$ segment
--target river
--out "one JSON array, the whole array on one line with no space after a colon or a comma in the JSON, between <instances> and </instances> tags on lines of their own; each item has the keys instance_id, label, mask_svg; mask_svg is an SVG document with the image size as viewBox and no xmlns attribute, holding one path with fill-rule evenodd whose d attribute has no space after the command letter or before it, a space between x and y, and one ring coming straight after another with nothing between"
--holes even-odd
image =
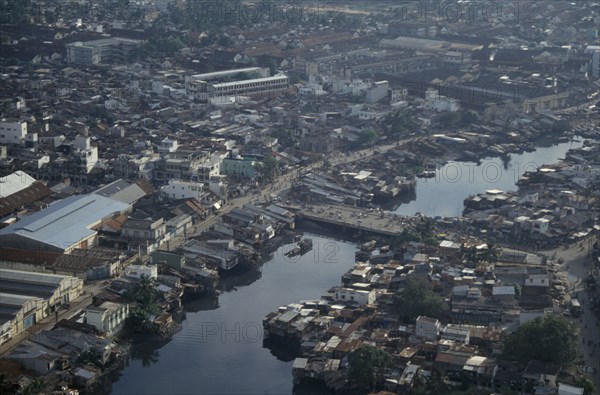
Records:
<instances>
[{"instance_id":1,"label":"river","mask_svg":"<svg viewBox=\"0 0 600 395\"><path fill-rule=\"evenodd\" d=\"M293 355L285 350L264 347L262 336L262 320L265 315L283 305L309 299L317 299L333 286L340 284L341 275L353 265L356 246L351 243L314 235L307 235L314 240L314 250L301 257L291 259L282 255L290 246L282 246L261 268L222 280L224 292L217 297L199 300L186 305L187 316L183 323L183 328L168 341L146 342L134 345L129 363L112 387L112 394L291 394L293 390L292 369ZM530 153L513 154L505 166L500 158L486 158L479 165L467 162L451 162L436 170L436 178L419 178L415 193L404 197L405 201L392 211L400 214L413 215L418 212L431 216L454 216L462 214L464 197L491 189L514 190L516 182L525 171L534 170L541 165L554 163L564 156L568 149L582 146L582 140L557 144L547 147L541 147Z\"/></svg>"},{"instance_id":2,"label":"river","mask_svg":"<svg viewBox=\"0 0 600 395\"><path fill-rule=\"evenodd\" d=\"M289 258L282 254L289 249L289 245L278 249L262 267L224 280L223 287L227 290L216 298L206 298L186 304L187 317L183 322L183 328L168 341L143 343L134 345L129 363L112 387L112 394L291 394L293 389L292 366L294 356L284 350L264 348L262 338L262 320L265 315L283 305L309 299L317 299L333 286L341 284L341 277L354 263L354 254L357 249L354 244L314 235L306 235L313 239L314 249L301 257Z\"/></svg>"},{"instance_id":3,"label":"river","mask_svg":"<svg viewBox=\"0 0 600 395\"><path fill-rule=\"evenodd\" d=\"M450 162L436 170L435 178L417 178L416 190L398 197L396 205L390 209L395 213L412 216L419 212L431 217L439 216L444 217L461 216L463 209L463 201L470 195L484 192L490 189L497 189L505 191L516 190L516 183L526 171L534 171L540 166L555 163L564 158L567 151L572 148L578 148L583 145L583 141L577 137L574 141L560 143L545 147L538 147L535 151L511 155L510 160L503 164L502 158L485 158L478 164L471 162Z\"/></svg>"}]
</instances>

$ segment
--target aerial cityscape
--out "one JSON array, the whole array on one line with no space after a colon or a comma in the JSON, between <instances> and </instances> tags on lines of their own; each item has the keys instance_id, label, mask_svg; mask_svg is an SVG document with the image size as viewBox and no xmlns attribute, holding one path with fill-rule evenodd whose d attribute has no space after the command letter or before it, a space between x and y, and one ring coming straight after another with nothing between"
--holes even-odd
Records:
<instances>
[{"instance_id":1,"label":"aerial cityscape","mask_svg":"<svg viewBox=\"0 0 600 395\"><path fill-rule=\"evenodd\" d=\"M414 395L600 395L600 1L519 0L0 0L0 394L115 395L175 394Z\"/></svg>"}]
</instances>

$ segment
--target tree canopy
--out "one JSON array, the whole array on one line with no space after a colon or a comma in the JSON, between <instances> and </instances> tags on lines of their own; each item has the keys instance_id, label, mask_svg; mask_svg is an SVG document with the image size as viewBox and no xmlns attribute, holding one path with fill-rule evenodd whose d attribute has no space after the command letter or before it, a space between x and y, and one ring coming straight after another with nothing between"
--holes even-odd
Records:
<instances>
[{"instance_id":1,"label":"tree canopy","mask_svg":"<svg viewBox=\"0 0 600 395\"><path fill-rule=\"evenodd\" d=\"M503 357L509 360L515 360L521 362L526 362L530 360L538 360L544 362L553 362L559 364L567 364L573 361L577 355L577 340L575 328L570 322L563 317L558 315L551 315L543 318L539 317L533 320L527 322L520 326L518 330L505 339Z\"/></svg>"},{"instance_id":2,"label":"tree canopy","mask_svg":"<svg viewBox=\"0 0 600 395\"><path fill-rule=\"evenodd\" d=\"M433 292L431 284L421 279L417 279L409 278L401 292L394 298L394 306L397 311L405 323L412 323L420 315L426 316L439 319L444 317L448 310L448 306L443 298Z\"/></svg>"},{"instance_id":3,"label":"tree canopy","mask_svg":"<svg viewBox=\"0 0 600 395\"><path fill-rule=\"evenodd\" d=\"M350 382L358 393L364 394L369 392L375 385L378 379L382 374L384 370L391 360L391 356L386 352L376 347L370 346L363 346L350 353L348 358L349 364L349 376Z\"/></svg>"},{"instance_id":4,"label":"tree canopy","mask_svg":"<svg viewBox=\"0 0 600 395\"><path fill-rule=\"evenodd\" d=\"M359 144L362 146L370 146L377 142L379 138L379 134L374 129L370 128L362 129L359 135Z\"/></svg>"}]
</instances>

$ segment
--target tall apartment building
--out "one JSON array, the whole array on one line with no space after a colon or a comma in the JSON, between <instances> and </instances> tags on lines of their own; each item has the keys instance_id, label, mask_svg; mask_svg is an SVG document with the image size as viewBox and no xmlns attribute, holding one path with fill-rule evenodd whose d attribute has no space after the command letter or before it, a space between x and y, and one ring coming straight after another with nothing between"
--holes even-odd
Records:
<instances>
[{"instance_id":1,"label":"tall apartment building","mask_svg":"<svg viewBox=\"0 0 600 395\"><path fill-rule=\"evenodd\" d=\"M26 139L27 133L27 122L23 121L0 121L0 144L20 144Z\"/></svg>"}]
</instances>

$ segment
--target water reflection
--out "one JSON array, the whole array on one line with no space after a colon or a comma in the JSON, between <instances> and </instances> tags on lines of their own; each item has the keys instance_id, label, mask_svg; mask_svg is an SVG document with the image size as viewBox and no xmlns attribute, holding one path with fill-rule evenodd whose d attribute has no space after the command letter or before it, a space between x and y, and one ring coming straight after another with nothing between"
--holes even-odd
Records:
<instances>
[{"instance_id":1,"label":"water reflection","mask_svg":"<svg viewBox=\"0 0 600 395\"><path fill-rule=\"evenodd\" d=\"M302 393L295 390L291 373L293 360L298 351L267 342L263 342L262 321L266 315L284 305L302 300L317 299L333 285L339 284L341 275L354 263L354 255L357 249L354 244L308 233L316 248L310 253L293 260L283 256L283 249L278 249L262 267L224 278L222 292L218 297L209 297L185 303L186 317L182 324L183 328L166 344L148 342L140 345L147 350L136 350L136 360L132 357L119 380L112 385L112 393L117 394L240 394L246 393L279 394ZM327 259L332 252L331 243L336 244L335 259ZM317 394L321 392L310 390L306 394ZM143 364L142 355L146 361L147 367Z\"/></svg>"},{"instance_id":2,"label":"water reflection","mask_svg":"<svg viewBox=\"0 0 600 395\"><path fill-rule=\"evenodd\" d=\"M248 286L252 284L261 278L262 274L260 268L249 268L251 269L241 270L236 273L222 275L220 280L219 289L225 292L236 291L237 287Z\"/></svg>"},{"instance_id":3,"label":"water reflection","mask_svg":"<svg viewBox=\"0 0 600 395\"><path fill-rule=\"evenodd\" d=\"M186 302L184 306L186 314L192 313L196 313L202 311L214 310L219 308L219 301L218 296L207 296L202 298Z\"/></svg>"},{"instance_id":4,"label":"water reflection","mask_svg":"<svg viewBox=\"0 0 600 395\"><path fill-rule=\"evenodd\" d=\"M263 347L269 350L274 357L283 362L290 362L301 355L301 351L300 347L293 347L288 344L272 339L263 339Z\"/></svg>"},{"instance_id":5,"label":"water reflection","mask_svg":"<svg viewBox=\"0 0 600 395\"><path fill-rule=\"evenodd\" d=\"M134 343L131 348L131 352L130 356L131 360L140 360L144 368L147 368L154 364L158 362L160 356L159 349L169 343L170 339L162 339L158 340L144 340Z\"/></svg>"}]
</instances>

